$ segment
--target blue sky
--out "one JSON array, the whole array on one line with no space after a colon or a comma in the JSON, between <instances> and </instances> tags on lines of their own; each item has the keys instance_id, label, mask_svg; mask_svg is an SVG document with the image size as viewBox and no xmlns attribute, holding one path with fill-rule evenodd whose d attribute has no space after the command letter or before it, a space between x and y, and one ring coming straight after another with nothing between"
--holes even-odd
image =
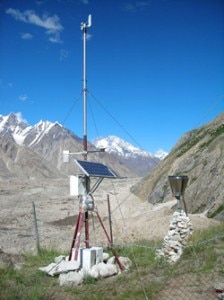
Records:
<instances>
[{"instance_id":1,"label":"blue sky","mask_svg":"<svg viewBox=\"0 0 224 300\"><path fill-rule=\"evenodd\" d=\"M33 125L40 120L58 121L82 138L83 132L83 97L82 90L83 68L83 48L81 22L87 22L88 14L92 14L92 27L88 29L87 54L88 121L87 134L90 141L99 136L116 135L136 146L153 153L160 148L168 152L183 134L208 122L222 112L224 107L224 0L146 0L140 1L120 0L3 0L0 3L0 114L5 115L11 112L20 112L29 124Z\"/></svg>"}]
</instances>

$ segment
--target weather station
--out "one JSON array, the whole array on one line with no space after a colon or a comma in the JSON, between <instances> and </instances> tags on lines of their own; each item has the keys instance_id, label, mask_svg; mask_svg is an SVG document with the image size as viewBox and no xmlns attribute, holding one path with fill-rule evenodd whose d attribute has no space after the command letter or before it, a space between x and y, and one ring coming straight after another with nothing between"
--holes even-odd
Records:
<instances>
[{"instance_id":1,"label":"weather station","mask_svg":"<svg viewBox=\"0 0 224 300\"><path fill-rule=\"evenodd\" d=\"M91 268L95 263L96 259L103 261L103 247L94 247L90 246L89 237L89 211L95 213L106 236L108 242L108 246L111 250L120 269L123 270L122 265L112 245L112 239L109 235L98 212L94 199L93 194L102 182L104 178L114 179L118 176L109 168L105 165L101 163L88 161L87 159L89 153L98 152L104 152L106 149L102 149L91 151L89 151L87 145L87 79L86 56L86 49L87 29L92 26L92 19L90 14L86 23L81 23L81 29L83 33L83 109L83 151L79 152L73 153L68 150L63 150L63 162L68 163L71 161L76 164L76 165L81 172L81 174L73 175L70 176L70 195L79 197L79 213L77 218L68 259L69 261L73 260L80 261L81 267ZM81 234L84 225L85 229L85 247L81 247ZM83 160L72 158L79 155L83 155ZM95 178L93 186L91 186L91 178Z\"/></svg>"}]
</instances>

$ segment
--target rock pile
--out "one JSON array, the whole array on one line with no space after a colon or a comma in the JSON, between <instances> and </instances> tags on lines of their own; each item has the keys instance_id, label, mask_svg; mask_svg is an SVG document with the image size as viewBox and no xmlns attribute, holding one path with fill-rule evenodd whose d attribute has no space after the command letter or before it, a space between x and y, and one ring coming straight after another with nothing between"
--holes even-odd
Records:
<instances>
[{"instance_id":1,"label":"rock pile","mask_svg":"<svg viewBox=\"0 0 224 300\"><path fill-rule=\"evenodd\" d=\"M62 256L57 257L54 262L45 267L38 268L43 271L48 275L53 276L58 276L58 280L61 287L62 285L71 286L76 286L82 284L86 277L91 277L95 279L104 278L116 275L120 273L121 271L116 263L116 260L114 256L110 257L108 253L103 253L103 261L95 261L95 264L89 267L81 267L80 261L70 260L69 262L68 257ZM132 263L130 259L126 257L118 257L119 260L124 270L127 271L131 267Z\"/></svg>"},{"instance_id":2,"label":"rock pile","mask_svg":"<svg viewBox=\"0 0 224 300\"><path fill-rule=\"evenodd\" d=\"M220 282L216 283L214 287L215 291L215 295L217 299L223 300L224 298L224 281L222 282Z\"/></svg>"},{"instance_id":3,"label":"rock pile","mask_svg":"<svg viewBox=\"0 0 224 300\"><path fill-rule=\"evenodd\" d=\"M162 248L157 250L156 253L156 257L157 259L161 258L165 258L170 264L174 263L181 257L182 253L187 241L192 234L193 232L193 228L191 222L189 218L183 210L177 212L176 213L175 211L172 217L167 235L164 238L163 242L163 246Z\"/></svg>"}]
</instances>

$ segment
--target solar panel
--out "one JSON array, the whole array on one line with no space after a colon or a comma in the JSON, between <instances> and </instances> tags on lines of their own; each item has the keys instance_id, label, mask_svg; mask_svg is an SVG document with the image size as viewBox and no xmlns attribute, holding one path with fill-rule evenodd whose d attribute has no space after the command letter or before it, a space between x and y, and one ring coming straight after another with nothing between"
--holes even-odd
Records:
<instances>
[{"instance_id":1,"label":"solar panel","mask_svg":"<svg viewBox=\"0 0 224 300\"><path fill-rule=\"evenodd\" d=\"M74 160L79 167L85 174L86 175L92 177L100 177L115 178L117 177L108 167L101 163L91 162L88 161Z\"/></svg>"}]
</instances>

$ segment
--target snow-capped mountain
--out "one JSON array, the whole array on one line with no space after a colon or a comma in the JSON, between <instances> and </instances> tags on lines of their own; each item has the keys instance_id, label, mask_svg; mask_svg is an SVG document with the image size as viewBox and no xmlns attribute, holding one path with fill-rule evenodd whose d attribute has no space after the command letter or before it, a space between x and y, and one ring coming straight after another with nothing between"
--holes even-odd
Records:
<instances>
[{"instance_id":1,"label":"snow-capped mountain","mask_svg":"<svg viewBox=\"0 0 224 300\"><path fill-rule=\"evenodd\" d=\"M11 135L11 136L18 145L24 145L28 147L31 147L38 143L44 136L44 135L48 134L53 127L56 126L63 127L58 122L52 123L48 121L41 121L37 123L37 124L33 126L29 126L26 121L22 119L20 114L14 114L12 113L7 116L4 116L0 115L0 133L5 134Z\"/></svg>"},{"instance_id":2,"label":"snow-capped mountain","mask_svg":"<svg viewBox=\"0 0 224 300\"><path fill-rule=\"evenodd\" d=\"M158 149L154 155L156 157L160 159L161 160L163 160L168 154L168 153L161 149Z\"/></svg>"},{"instance_id":3,"label":"snow-capped mountain","mask_svg":"<svg viewBox=\"0 0 224 300\"><path fill-rule=\"evenodd\" d=\"M154 158L155 157L161 160L165 158L168 154L168 153L161 149L157 150L155 154L153 155L152 153L144 151L134 146L120 138L112 135L104 138L99 138L94 140L93 143L97 148L105 148L105 151L116 154L116 155L128 158L129 157L136 157L141 156L150 157Z\"/></svg>"},{"instance_id":4,"label":"snow-capped mountain","mask_svg":"<svg viewBox=\"0 0 224 300\"><path fill-rule=\"evenodd\" d=\"M153 157L153 155L147 152L143 151L120 138L112 135L104 138L99 138L93 141L93 144L98 148L105 148L105 151L112 153L125 158L134 157L136 157L140 155L143 156L150 157L148 156Z\"/></svg>"},{"instance_id":5,"label":"snow-capped mountain","mask_svg":"<svg viewBox=\"0 0 224 300\"><path fill-rule=\"evenodd\" d=\"M77 136L57 122L42 121L42 120L33 126L30 126L26 121L22 119L21 115L19 114L10 113L8 116L4 116L0 115L0 136L7 137L7 139L10 139L20 146L26 147L32 150L49 161L60 170L63 163L62 160L62 153L65 148L70 147L76 151L80 151L82 148L82 140Z\"/></svg>"},{"instance_id":6,"label":"snow-capped mountain","mask_svg":"<svg viewBox=\"0 0 224 300\"><path fill-rule=\"evenodd\" d=\"M28 134L32 127L27 124L25 120L23 120L19 114L11 114L7 116L0 115L0 179L17 178L27 179L44 178L48 177L53 178L57 178L62 176L59 170L53 164L36 153L29 148L30 147L23 146L26 138L29 134Z\"/></svg>"},{"instance_id":7,"label":"snow-capped mountain","mask_svg":"<svg viewBox=\"0 0 224 300\"><path fill-rule=\"evenodd\" d=\"M31 150L49 162L61 172L66 175L77 174L78 171L75 163L65 164L62 159L64 150L68 150L73 153L81 153L83 150L83 139L79 137L69 130L67 129L57 122L41 121L31 127L19 114L10 113L9 115L5 116L0 115L0 138L6 143L10 141L14 145ZM122 164L118 159L107 153L91 153L91 158L89 155L89 160L102 162L115 171L119 176L135 176L138 175L125 165ZM88 142L88 150L96 150L96 147L92 144ZM83 159L83 155L78 155L75 159ZM0 166L1 164L1 156L0 158ZM3 142L0 147L3 145Z\"/></svg>"},{"instance_id":8,"label":"snow-capped mountain","mask_svg":"<svg viewBox=\"0 0 224 300\"><path fill-rule=\"evenodd\" d=\"M69 150L72 152L82 152L83 148L83 140L57 122L41 121L31 127L22 117L21 114L10 113L9 115L5 116L0 115L0 137L5 141L9 141L20 147L26 148L33 151L41 157L42 157L63 173L66 169L66 172L71 174L75 171L73 166L74 164L69 164L69 167L64 164L62 159L63 155L63 150ZM88 150L96 150L96 148L106 148L106 153L91 153L91 157L90 160L102 162L111 168L121 176L143 176L150 172L160 161L160 159L150 153L142 151L121 139L114 136L109 136L109 137L95 141L94 143L88 143ZM76 158L79 159L83 159L82 155Z\"/></svg>"},{"instance_id":9,"label":"snow-capped mountain","mask_svg":"<svg viewBox=\"0 0 224 300\"><path fill-rule=\"evenodd\" d=\"M93 141L93 144L98 148L105 148L105 151L118 157L122 162L122 163L126 164L140 176L143 176L150 172L161 160L158 156L155 156L149 152L143 151L120 138L116 136L109 136L104 138L100 138Z\"/></svg>"},{"instance_id":10,"label":"snow-capped mountain","mask_svg":"<svg viewBox=\"0 0 224 300\"><path fill-rule=\"evenodd\" d=\"M25 120L22 119L20 114L14 114L12 113L7 116L4 116L0 115L0 131L1 135L5 135L6 134L11 135L11 136L15 141L16 143L20 145L23 144L23 141L25 137L24 135L26 130L28 126Z\"/></svg>"},{"instance_id":11,"label":"snow-capped mountain","mask_svg":"<svg viewBox=\"0 0 224 300\"><path fill-rule=\"evenodd\" d=\"M139 155L146 156L150 156L152 155L148 153L140 150L140 149L135 147L127 142L116 136L112 135L109 136L104 138L100 138L93 141L93 144L98 148L105 148L105 151L121 156L125 158L131 157L135 157Z\"/></svg>"}]
</instances>

